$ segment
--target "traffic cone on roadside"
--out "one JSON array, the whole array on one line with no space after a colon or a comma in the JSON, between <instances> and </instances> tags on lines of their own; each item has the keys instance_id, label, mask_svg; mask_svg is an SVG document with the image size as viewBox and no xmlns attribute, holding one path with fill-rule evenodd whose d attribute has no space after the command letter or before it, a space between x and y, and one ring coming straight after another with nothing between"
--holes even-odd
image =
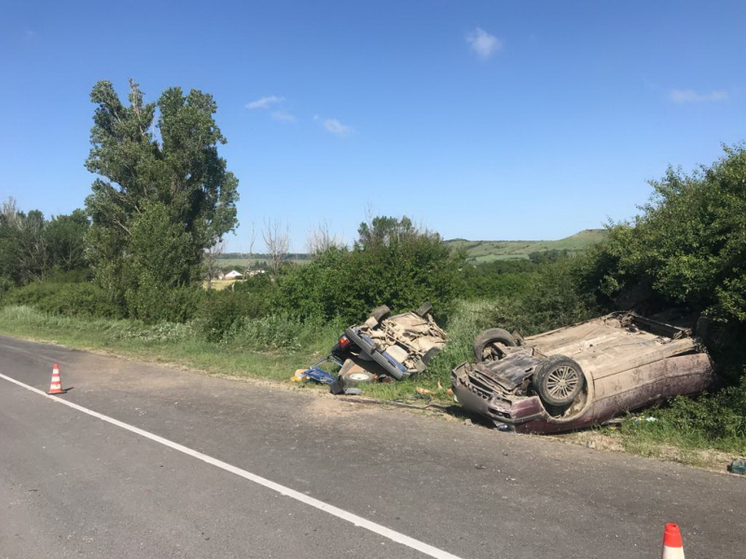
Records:
<instances>
[{"instance_id":1,"label":"traffic cone on roadside","mask_svg":"<svg viewBox=\"0 0 746 559\"><path fill-rule=\"evenodd\" d=\"M678 524L668 523L665 527L663 542L662 559L685 559L681 534Z\"/></svg>"},{"instance_id":2,"label":"traffic cone on roadside","mask_svg":"<svg viewBox=\"0 0 746 559\"><path fill-rule=\"evenodd\" d=\"M62 394L66 391L62 387L61 378L58 364L54 363L50 387L48 394L53 395L58 394Z\"/></svg>"}]
</instances>

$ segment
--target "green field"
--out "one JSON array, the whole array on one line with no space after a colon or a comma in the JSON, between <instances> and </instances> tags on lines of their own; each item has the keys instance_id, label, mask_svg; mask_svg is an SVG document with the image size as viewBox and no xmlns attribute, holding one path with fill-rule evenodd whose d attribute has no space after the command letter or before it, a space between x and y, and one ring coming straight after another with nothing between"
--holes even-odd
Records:
<instances>
[{"instance_id":1,"label":"green field","mask_svg":"<svg viewBox=\"0 0 746 559\"><path fill-rule=\"evenodd\" d=\"M468 260L473 263L487 263L497 260L528 259L530 253L554 250L566 250L570 252L579 252L596 243L604 240L608 232L604 229L588 229L566 238L553 241L472 241L461 239L454 239L445 242L455 248L466 248Z\"/></svg>"},{"instance_id":2,"label":"green field","mask_svg":"<svg viewBox=\"0 0 746 559\"><path fill-rule=\"evenodd\" d=\"M466 248L468 261L475 264L480 263L487 263L497 260L528 259L530 253L554 250L566 250L572 253L581 251L592 245L605 239L607 234L606 229L587 229L566 238L552 241L542 240L533 241L527 240L505 241L472 241L464 239L456 239L445 241L448 245L454 248ZM238 253L227 253L219 258L220 267L224 269L230 267L242 272L247 266L249 256ZM287 261L297 264L304 264L313 260L306 254L290 254ZM252 265L258 262L266 264L267 260L264 255L259 254L250 260Z\"/></svg>"}]
</instances>

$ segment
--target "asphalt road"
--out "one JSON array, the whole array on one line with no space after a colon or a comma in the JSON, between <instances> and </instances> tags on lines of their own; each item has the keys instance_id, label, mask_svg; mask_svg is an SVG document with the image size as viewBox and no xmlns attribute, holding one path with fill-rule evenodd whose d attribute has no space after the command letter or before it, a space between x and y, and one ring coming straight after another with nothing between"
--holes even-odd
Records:
<instances>
[{"instance_id":1,"label":"asphalt road","mask_svg":"<svg viewBox=\"0 0 746 559\"><path fill-rule=\"evenodd\" d=\"M61 398L81 407L72 408L0 377L0 558L86 557L129 558L246 558L423 557L430 556L473 558L659 558L663 526L674 521L682 527L687 558L741 558L746 556L746 533L743 529L746 479L579 447L535 437L506 434L437 417L342 402L333 398L254 382L240 382L18 340L0 336L0 374L37 389L48 390L52 364L59 362L64 386L73 388Z\"/></svg>"}]
</instances>

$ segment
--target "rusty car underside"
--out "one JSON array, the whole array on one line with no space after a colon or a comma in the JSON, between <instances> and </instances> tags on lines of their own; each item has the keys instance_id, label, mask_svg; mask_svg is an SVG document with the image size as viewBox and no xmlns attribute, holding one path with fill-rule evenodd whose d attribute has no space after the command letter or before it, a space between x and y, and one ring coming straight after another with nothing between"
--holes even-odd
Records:
<instances>
[{"instance_id":1,"label":"rusty car underside","mask_svg":"<svg viewBox=\"0 0 746 559\"><path fill-rule=\"evenodd\" d=\"M636 409L671 396L701 392L713 379L713 366L709 356L698 339L688 330L639 316L630 312L620 312L523 339L517 336L515 345L498 344L497 358L474 364L462 363L452 372L452 383L455 396L464 407L490 418L497 424L509 426L520 432L555 432L571 430L602 422L623 411ZM537 376L554 362L578 370L582 387L572 401L560 406L553 405L542 399L535 388ZM554 389L562 394L563 370L559 365L554 373Z\"/></svg>"}]
</instances>

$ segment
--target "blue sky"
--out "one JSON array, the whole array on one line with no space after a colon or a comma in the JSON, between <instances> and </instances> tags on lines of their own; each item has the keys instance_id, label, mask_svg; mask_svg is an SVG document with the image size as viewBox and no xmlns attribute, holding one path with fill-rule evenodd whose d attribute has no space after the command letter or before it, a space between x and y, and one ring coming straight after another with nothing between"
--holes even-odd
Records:
<instances>
[{"instance_id":1,"label":"blue sky","mask_svg":"<svg viewBox=\"0 0 746 559\"><path fill-rule=\"evenodd\" d=\"M240 182L239 230L229 241L230 250L246 250L252 221L258 230L267 218L289 224L294 250L304 251L307 233L324 220L349 243L366 214L408 215L447 238L492 239L556 239L614 220L630 218L651 193L646 179L661 177L669 164L688 170L719 158L722 145L746 141L746 2L481 1L169 2L0 2L0 200L13 195L22 209L40 208L46 215L65 213L82 206L93 178L84 168L93 111L88 92L98 80L109 79L124 98L129 77L136 79L150 101L171 85L213 93L219 108L216 119L229 143L220 150Z\"/></svg>"}]
</instances>

